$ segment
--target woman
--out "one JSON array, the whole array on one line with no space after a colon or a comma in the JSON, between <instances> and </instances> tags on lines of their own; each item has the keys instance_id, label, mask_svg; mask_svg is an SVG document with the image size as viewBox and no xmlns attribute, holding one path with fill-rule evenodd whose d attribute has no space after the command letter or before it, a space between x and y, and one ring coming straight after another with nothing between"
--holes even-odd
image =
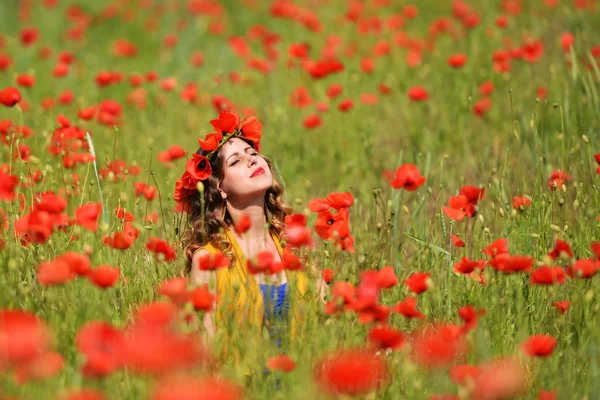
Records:
<instances>
[{"instance_id":1,"label":"woman","mask_svg":"<svg viewBox=\"0 0 600 400\"><path fill-rule=\"evenodd\" d=\"M184 233L185 254L193 285L208 284L218 297L217 310L205 314L203 324L209 342L220 331L225 340L220 341L227 351L229 345L241 344L246 350L253 345L252 340L260 340L266 327L272 340L280 347L288 334L295 335L304 313L307 300L316 297L309 294L307 276L301 271L293 272L279 268L268 270L269 274L251 274L246 261L258 263L257 256L269 255L272 259L271 265L281 265L283 252L280 240L283 235L284 221L290 210L282 202L283 188L268 159L259 153L262 126L253 116L240 121L236 113L222 110L218 118L211 122L216 132L199 141L201 147L186 164L186 171L177 183L174 197L190 215L191 227ZM221 251L229 256L231 262L228 267L212 269L208 266ZM251 223L245 232L234 225L243 217ZM316 288L323 299L326 286L320 277ZM243 349L239 347L235 353L238 358Z\"/></svg>"}]
</instances>

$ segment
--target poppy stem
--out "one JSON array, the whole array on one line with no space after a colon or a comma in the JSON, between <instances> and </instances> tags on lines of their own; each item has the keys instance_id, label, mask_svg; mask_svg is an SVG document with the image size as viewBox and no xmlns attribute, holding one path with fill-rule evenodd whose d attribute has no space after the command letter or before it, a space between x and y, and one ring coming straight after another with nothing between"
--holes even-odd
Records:
<instances>
[{"instance_id":1,"label":"poppy stem","mask_svg":"<svg viewBox=\"0 0 600 400\"><path fill-rule=\"evenodd\" d=\"M106 224L108 224L108 219L104 205L101 186L100 183L97 167L96 160L96 154L95 152L93 143L90 135L89 132L86 132L86 140L87 140L89 144L90 152L92 154L93 158L94 169L98 186L99 195L100 199L101 207L102 207L103 219Z\"/></svg>"}]
</instances>

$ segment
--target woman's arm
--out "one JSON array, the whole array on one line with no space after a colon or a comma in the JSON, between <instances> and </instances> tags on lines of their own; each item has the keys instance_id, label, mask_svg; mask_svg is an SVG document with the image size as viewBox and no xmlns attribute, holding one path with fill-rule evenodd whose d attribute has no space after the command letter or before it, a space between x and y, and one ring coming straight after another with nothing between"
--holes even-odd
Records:
<instances>
[{"instance_id":1,"label":"woman's arm","mask_svg":"<svg viewBox=\"0 0 600 400\"><path fill-rule=\"evenodd\" d=\"M213 271L204 271L200 269L200 263L199 261L202 256L210 253L204 249L197 251L193 255L191 267L190 280L193 286L201 286L208 283L209 288L212 292L216 292L216 273ZM216 329L214 322L215 313L214 309L211 311L205 312L203 320L204 331L203 334L207 345L210 345Z\"/></svg>"}]
</instances>

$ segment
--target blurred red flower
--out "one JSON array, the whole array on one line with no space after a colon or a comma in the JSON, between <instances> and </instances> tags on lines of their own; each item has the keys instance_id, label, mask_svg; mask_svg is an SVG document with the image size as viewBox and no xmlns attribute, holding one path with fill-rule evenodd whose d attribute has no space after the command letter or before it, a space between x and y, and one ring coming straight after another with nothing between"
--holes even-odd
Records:
<instances>
[{"instance_id":1,"label":"blurred red flower","mask_svg":"<svg viewBox=\"0 0 600 400\"><path fill-rule=\"evenodd\" d=\"M408 90L408 96L411 100L416 101L424 101L428 99L429 95L427 91L422 87L416 86L418 87L413 87Z\"/></svg>"},{"instance_id":2,"label":"blurred red flower","mask_svg":"<svg viewBox=\"0 0 600 400\"><path fill-rule=\"evenodd\" d=\"M407 318L411 318L424 319L425 315L420 312L416 307L417 301L416 297L409 296L405 298L405 300L400 302L392 308L393 311L401 314Z\"/></svg>"},{"instance_id":3,"label":"blurred red flower","mask_svg":"<svg viewBox=\"0 0 600 400\"><path fill-rule=\"evenodd\" d=\"M268 358L266 363L269 370L273 371L277 371L290 372L294 370L297 364L292 360L290 356L283 354L284 355L279 355Z\"/></svg>"},{"instance_id":4,"label":"blurred red flower","mask_svg":"<svg viewBox=\"0 0 600 400\"><path fill-rule=\"evenodd\" d=\"M424 292L428 290L432 285L430 277L431 273L413 272L404 282L413 293L419 294Z\"/></svg>"},{"instance_id":5,"label":"blurred red flower","mask_svg":"<svg viewBox=\"0 0 600 400\"><path fill-rule=\"evenodd\" d=\"M566 280L566 276L565 272L562 267L556 266L541 266L531 272L530 279L530 283L536 285L545 285L560 284L564 284Z\"/></svg>"},{"instance_id":6,"label":"blurred red flower","mask_svg":"<svg viewBox=\"0 0 600 400\"><path fill-rule=\"evenodd\" d=\"M121 270L118 268L107 265L100 265L93 269L87 276L91 283L100 288L105 289L114 286L120 278Z\"/></svg>"},{"instance_id":7,"label":"blurred red flower","mask_svg":"<svg viewBox=\"0 0 600 400\"><path fill-rule=\"evenodd\" d=\"M553 336L545 334L537 334L529 337L526 341L522 343L520 347L522 352L527 355L531 357L537 356L538 357L547 357L551 355L556 347L557 341Z\"/></svg>"},{"instance_id":8,"label":"blurred red flower","mask_svg":"<svg viewBox=\"0 0 600 400\"><path fill-rule=\"evenodd\" d=\"M416 166L412 164L403 164L397 168L394 174L394 178L388 182L393 188L398 189L402 188L408 191L413 191L419 188L426 180L426 178L420 175L420 173Z\"/></svg>"},{"instance_id":9,"label":"blurred red flower","mask_svg":"<svg viewBox=\"0 0 600 400\"><path fill-rule=\"evenodd\" d=\"M317 383L323 390L332 394L360 395L368 393L381 388L387 379L389 368L387 362L382 358L376 355L374 350L362 349L341 349L325 355L315 364L314 371L314 376Z\"/></svg>"}]
</instances>

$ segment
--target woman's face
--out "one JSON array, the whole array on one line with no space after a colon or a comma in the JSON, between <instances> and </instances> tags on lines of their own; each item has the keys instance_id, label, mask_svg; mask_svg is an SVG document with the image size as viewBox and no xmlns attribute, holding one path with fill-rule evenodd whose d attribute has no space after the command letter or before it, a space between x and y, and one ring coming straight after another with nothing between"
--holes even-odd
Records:
<instances>
[{"instance_id":1,"label":"woman's face","mask_svg":"<svg viewBox=\"0 0 600 400\"><path fill-rule=\"evenodd\" d=\"M273 180L271 171L265 159L251 146L243 140L234 137L224 144L220 150L223 164L224 178L220 185L220 189L225 194L227 201L246 200L259 196L263 197L266 191L272 186Z\"/></svg>"}]
</instances>

